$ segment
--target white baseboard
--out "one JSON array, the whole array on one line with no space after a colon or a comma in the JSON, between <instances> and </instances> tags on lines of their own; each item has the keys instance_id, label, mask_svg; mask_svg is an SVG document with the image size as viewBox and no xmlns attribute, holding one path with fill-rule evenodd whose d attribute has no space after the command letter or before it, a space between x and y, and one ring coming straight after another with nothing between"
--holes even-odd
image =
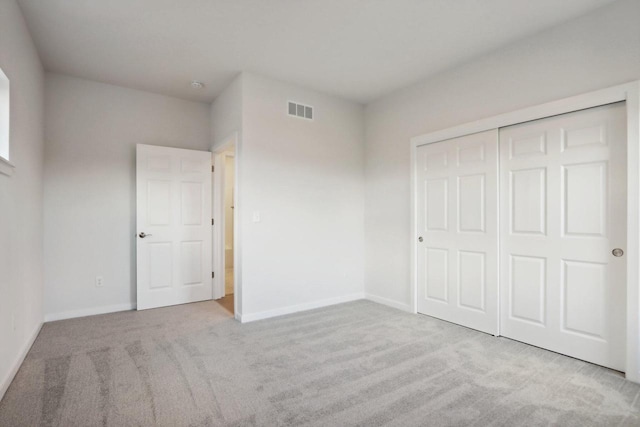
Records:
<instances>
[{"instance_id":1,"label":"white baseboard","mask_svg":"<svg viewBox=\"0 0 640 427\"><path fill-rule=\"evenodd\" d=\"M374 302L381 304L401 310L406 312L413 313L413 311L410 306L410 305L386 298L371 294L365 293L365 298Z\"/></svg>"},{"instance_id":2,"label":"white baseboard","mask_svg":"<svg viewBox=\"0 0 640 427\"><path fill-rule=\"evenodd\" d=\"M237 317L240 322L245 323L294 313L323 307L358 300L365 299L364 293L356 293L348 295L302 304L284 307L282 308L264 311L256 313L243 314Z\"/></svg>"},{"instance_id":3,"label":"white baseboard","mask_svg":"<svg viewBox=\"0 0 640 427\"><path fill-rule=\"evenodd\" d=\"M49 322L54 321L102 314L132 310L136 308L136 304L131 303L121 304L108 306L104 306L56 313L45 314L45 322Z\"/></svg>"},{"instance_id":4,"label":"white baseboard","mask_svg":"<svg viewBox=\"0 0 640 427\"><path fill-rule=\"evenodd\" d=\"M44 323L40 323L35 329L21 350L6 376L0 384L0 401L3 398L10 385L18 371L28 353L36 339Z\"/></svg>"},{"instance_id":5,"label":"white baseboard","mask_svg":"<svg viewBox=\"0 0 640 427\"><path fill-rule=\"evenodd\" d=\"M635 373L635 376L633 372L626 372L625 374L625 378L629 381L636 383L640 383L640 372Z\"/></svg>"}]
</instances>

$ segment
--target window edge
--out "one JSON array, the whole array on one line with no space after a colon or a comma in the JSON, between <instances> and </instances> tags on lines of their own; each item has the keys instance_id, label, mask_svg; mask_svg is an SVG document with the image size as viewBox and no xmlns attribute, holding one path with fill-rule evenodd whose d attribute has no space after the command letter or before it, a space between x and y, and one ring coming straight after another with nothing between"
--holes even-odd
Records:
<instances>
[{"instance_id":1,"label":"window edge","mask_svg":"<svg viewBox=\"0 0 640 427\"><path fill-rule=\"evenodd\" d=\"M1 174L8 176L14 175L13 174L15 168L15 165L8 160L1 156L0 157L0 174Z\"/></svg>"}]
</instances>

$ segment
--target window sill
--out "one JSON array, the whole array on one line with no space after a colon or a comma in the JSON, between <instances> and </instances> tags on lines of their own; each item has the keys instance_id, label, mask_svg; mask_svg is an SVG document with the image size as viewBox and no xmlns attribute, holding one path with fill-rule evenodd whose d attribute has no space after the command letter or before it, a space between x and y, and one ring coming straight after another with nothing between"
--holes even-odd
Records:
<instances>
[{"instance_id":1,"label":"window sill","mask_svg":"<svg viewBox=\"0 0 640 427\"><path fill-rule=\"evenodd\" d=\"M2 157L0 157L0 174L3 174L9 176L13 175L13 174L15 167L12 163Z\"/></svg>"}]
</instances>

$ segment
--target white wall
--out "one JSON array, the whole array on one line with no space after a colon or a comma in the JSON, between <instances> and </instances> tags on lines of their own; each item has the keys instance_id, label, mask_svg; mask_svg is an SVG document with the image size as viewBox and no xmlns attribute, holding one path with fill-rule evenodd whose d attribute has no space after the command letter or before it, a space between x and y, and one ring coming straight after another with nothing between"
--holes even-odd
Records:
<instances>
[{"instance_id":1,"label":"white wall","mask_svg":"<svg viewBox=\"0 0 640 427\"><path fill-rule=\"evenodd\" d=\"M363 109L360 105L287 84L249 74L242 74L242 107L243 123L240 156L236 160L239 170L240 220L242 232L240 252L242 261L243 321L363 296L363 231L364 142ZM314 107L314 121L287 116L287 103L290 99ZM253 214L260 211L260 222L252 222Z\"/></svg>"},{"instance_id":2,"label":"white wall","mask_svg":"<svg viewBox=\"0 0 640 427\"><path fill-rule=\"evenodd\" d=\"M234 132L241 133L242 125L242 82L243 78L240 74L228 86L214 101L211 106L211 130L212 148L224 142L224 139L228 137Z\"/></svg>"},{"instance_id":3,"label":"white wall","mask_svg":"<svg viewBox=\"0 0 640 427\"><path fill-rule=\"evenodd\" d=\"M71 77L48 73L46 77L45 122L46 147L45 158L45 311L47 320L131 308L135 302L136 289L135 246L135 147L137 143L203 150L210 150L210 105L203 104ZM104 288L95 288L95 276L104 276Z\"/></svg>"},{"instance_id":4,"label":"white wall","mask_svg":"<svg viewBox=\"0 0 640 427\"><path fill-rule=\"evenodd\" d=\"M0 1L0 66L10 80L11 88L10 127L10 160L15 166L13 177L0 174L0 400L4 393L43 321L42 235L43 231L42 208L43 130L43 108L44 84L43 69L19 9L14 0Z\"/></svg>"},{"instance_id":5,"label":"white wall","mask_svg":"<svg viewBox=\"0 0 640 427\"><path fill-rule=\"evenodd\" d=\"M366 266L365 281L367 294L401 308L407 308L410 300L409 265L409 249L414 236L410 236L409 189L410 158L409 139L414 136L482 118L622 83L640 78L640 2L636 0L622 0L600 10L568 22L536 36L521 41L462 66L390 95L366 106L366 214L365 218Z\"/></svg>"}]
</instances>

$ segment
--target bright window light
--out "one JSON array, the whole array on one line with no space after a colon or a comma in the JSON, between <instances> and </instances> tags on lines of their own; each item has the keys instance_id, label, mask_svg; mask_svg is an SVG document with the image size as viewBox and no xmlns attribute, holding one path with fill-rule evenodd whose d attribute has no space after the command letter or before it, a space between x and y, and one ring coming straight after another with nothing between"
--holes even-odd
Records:
<instances>
[{"instance_id":1,"label":"bright window light","mask_svg":"<svg viewBox=\"0 0 640 427\"><path fill-rule=\"evenodd\" d=\"M9 117L10 108L9 104L10 100L10 96L9 89L10 89L9 80L1 68L0 71L0 157L8 161L9 159L9 126L10 122Z\"/></svg>"}]
</instances>

